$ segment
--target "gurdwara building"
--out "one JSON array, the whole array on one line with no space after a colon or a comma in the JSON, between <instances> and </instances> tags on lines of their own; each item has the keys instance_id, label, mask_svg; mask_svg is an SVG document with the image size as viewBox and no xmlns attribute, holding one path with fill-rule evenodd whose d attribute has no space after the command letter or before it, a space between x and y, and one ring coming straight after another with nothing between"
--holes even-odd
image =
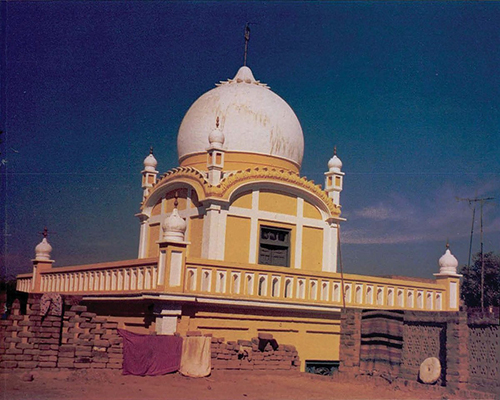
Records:
<instances>
[{"instance_id":1,"label":"gurdwara building","mask_svg":"<svg viewBox=\"0 0 500 400\"><path fill-rule=\"evenodd\" d=\"M255 79L251 70L243 65L233 79L222 82L195 101L187 112L180 126L177 141L179 166L159 175L157 158L151 153L145 158L142 179L143 200L137 215L140 221L140 236L137 259L78 266L54 267L50 255L51 247L46 238L37 246L32 273L18 275L17 290L37 293L52 292L80 295L91 310L114 319L124 328L141 333L171 334L197 330L230 340L249 339L262 332L272 333L279 342L295 345L303 363L339 360L340 315L343 307L453 311L459 308L459 278L456 259L448 249L439 262L440 270L433 279L391 278L349 274L338 272L339 227L342 222L340 199L344 177L341 160L334 154L327 164L324 187L299 175L305 145L301 124L291 107L265 84Z\"/></svg>"}]
</instances>

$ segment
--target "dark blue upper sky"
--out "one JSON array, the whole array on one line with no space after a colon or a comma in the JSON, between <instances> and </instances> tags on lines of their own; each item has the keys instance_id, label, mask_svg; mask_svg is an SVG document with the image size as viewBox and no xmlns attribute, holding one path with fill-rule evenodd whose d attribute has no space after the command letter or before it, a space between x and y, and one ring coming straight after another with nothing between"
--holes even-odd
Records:
<instances>
[{"instance_id":1,"label":"dark blue upper sky","mask_svg":"<svg viewBox=\"0 0 500 400\"><path fill-rule=\"evenodd\" d=\"M466 203L458 203L455 197L493 196L497 199L484 207L485 251L500 251L500 3L496 2L114 2L8 2L1 3L1 20L4 39L2 87L2 200L5 204L3 245L7 274L30 271L35 245L44 226L57 233L49 238L57 266L132 258L137 256L139 223L134 216L141 200L140 171L150 145L154 146L161 173L177 165L176 136L181 120L191 104L218 81L232 77L242 64L244 24L252 22L248 62L256 78L266 83L292 106L301 122L306 142L302 174L321 183L335 144L346 174L341 200L343 208L342 253L345 271L366 274L393 274L432 277L448 237L460 264L467 263L472 212ZM477 233L473 251L479 250Z\"/></svg>"}]
</instances>

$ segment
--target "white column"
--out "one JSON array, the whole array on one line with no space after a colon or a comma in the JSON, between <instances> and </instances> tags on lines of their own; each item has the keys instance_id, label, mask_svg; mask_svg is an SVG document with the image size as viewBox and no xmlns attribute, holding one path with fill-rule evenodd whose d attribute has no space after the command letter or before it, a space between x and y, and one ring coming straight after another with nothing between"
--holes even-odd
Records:
<instances>
[{"instance_id":1,"label":"white column","mask_svg":"<svg viewBox=\"0 0 500 400\"><path fill-rule=\"evenodd\" d=\"M258 260L257 261L257 257L258 251L256 250L258 244L257 242L260 236L258 229L258 216L259 190L252 190L252 202L251 225L250 232L249 255L249 264L256 264Z\"/></svg>"},{"instance_id":2,"label":"white column","mask_svg":"<svg viewBox=\"0 0 500 400\"><path fill-rule=\"evenodd\" d=\"M173 335L177 331L177 327L178 317L182 315L182 310L181 306L164 304L156 304L154 310L156 317L156 333L159 335Z\"/></svg>"},{"instance_id":3,"label":"white column","mask_svg":"<svg viewBox=\"0 0 500 400\"><path fill-rule=\"evenodd\" d=\"M304 199L298 196L297 201L297 215L296 213L297 219L296 225L295 250L295 255L294 268L299 269L301 268L302 259L303 227L303 215Z\"/></svg>"},{"instance_id":4,"label":"white column","mask_svg":"<svg viewBox=\"0 0 500 400\"><path fill-rule=\"evenodd\" d=\"M140 220L140 234L139 243L138 258L146 258L147 250L147 238L148 216L144 214L137 214Z\"/></svg>"},{"instance_id":5,"label":"white column","mask_svg":"<svg viewBox=\"0 0 500 400\"><path fill-rule=\"evenodd\" d=\"M227 214L227 210L222 210L220 205L212 204L206 208L206 217L204 221L203 228L202 258L205 258L215 260L223 260L224 256L225 240L225 233Z\"/></svg>"}]
</instances>

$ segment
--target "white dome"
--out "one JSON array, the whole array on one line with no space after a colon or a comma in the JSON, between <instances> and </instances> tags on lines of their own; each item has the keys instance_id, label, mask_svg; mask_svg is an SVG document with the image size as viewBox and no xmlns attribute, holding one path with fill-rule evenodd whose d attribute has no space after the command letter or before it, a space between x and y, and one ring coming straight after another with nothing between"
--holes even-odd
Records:
<instances>
[{"instance_id":1,"label":"white dome","mask_svg":"<svg viewBox=\"0 0 500 400\"><path fill-rule=\"evenodd\" d=\"M144 160L144 169L147 171L155 172L155 170L157 166L158 163L156 159L153 155L152 149L151 148L150 153Z\"/></svg>"},{"instance_id":2,"label":"white dome","mask_svg":"<svg viewBox=\"0 0 500 400\"><path fill-rule=\"evenodd\" d=\"M329 160L328 165L329 170L332 171L340 172L341 169L343 164L342 163L342 162L337 156L336 146L334 149L334 156Z\"/></svg>"},{"instance_id":3,"label":"white dome","mask_svg":"<svg viewBox=\"0 0 500 400\"><path fill-rule=\"evenodd\" d=\"M448 247L444 255L440 257L438 264L439 264L440 269L439 273L442 274L457 274L458 260L455 258Z\"/></svg>"},{"instance_id":4,"label":"white dome","mask_svg":"<svg viewBox=\"0 0 500 400\"><path fill-rule=\"evenodd\" d=\"M221 149L225 141L225 138L223 133L219 128L219 117L217 117L216 123L216 127L209 135L208 139L210 146L219 149Z\"/></svg>"},{"instance_id":5,"label":"white dome","mask_svg":"<svg viewBox=\"0 0 500 400\"><path fill-rule=\"evenodd\" d=\"M255 80L251 70L247 67L241 67L235 77L202 95L190 108L186 114L179 129L177 142L179 159L191 154L205 152L207 147L207 139L213 128L213 122L218 116L220 120L220 128L224 133L226 151L237 151L277 156L292 161L300 166L303 155L304 141L301 125L291 107L280 97L273 92L265 85Z\"/></svg>"},{"instance_id":6,"label":"white dome","mask_svg":"<svg viewBox=\"0 0 500 400\"><path fill-rule=\"evenodd\" d=\"M179 216L177 208L174 208L172 212L164 221L162 226L163 232L163 239L168 240L179 242L180 241L184 241L184 236L187 226L185 220Z\"/></svg>"},{"instance_id":7,"label":"white dome","mask_svg":"<svg viewBox=\"0 0 500 400\"><path fill-rule=\"evenodd\" d=\"M44 237L40 243L35 247L35 259L38 260L50 260L50 254L52 250L52 246L48 243L47 239Z\"/></svg>"}]
</instances>

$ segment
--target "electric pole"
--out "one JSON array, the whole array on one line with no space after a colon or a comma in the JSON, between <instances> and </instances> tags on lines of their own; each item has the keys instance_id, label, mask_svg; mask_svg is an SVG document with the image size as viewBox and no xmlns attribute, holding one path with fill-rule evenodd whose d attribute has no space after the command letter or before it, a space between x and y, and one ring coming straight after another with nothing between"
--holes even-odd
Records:
<instances>
[{"instance_id":1,"label":"electric pole","mask_svg":"<svg viewBox=\"0 0 500 400\"><path fill-rule=\"evenodd\" d=\"M467 201L470 205L474 204L478 202L480 203L480 244L481 266L481 310L484 311L484 252L483 245L484 247L483 240L483 206L485 202L490 201L494 199L494 197L490 197L478 198L479 197L471 198L458 198L457 196L457 201ZM473 212L473 220L472 225L474 222L475 206ZM473 229L471 229L471 246L472 244L472 235ZM469 265L470 263L470 252L469 254Z\"/></svg>"}]
</instances>

